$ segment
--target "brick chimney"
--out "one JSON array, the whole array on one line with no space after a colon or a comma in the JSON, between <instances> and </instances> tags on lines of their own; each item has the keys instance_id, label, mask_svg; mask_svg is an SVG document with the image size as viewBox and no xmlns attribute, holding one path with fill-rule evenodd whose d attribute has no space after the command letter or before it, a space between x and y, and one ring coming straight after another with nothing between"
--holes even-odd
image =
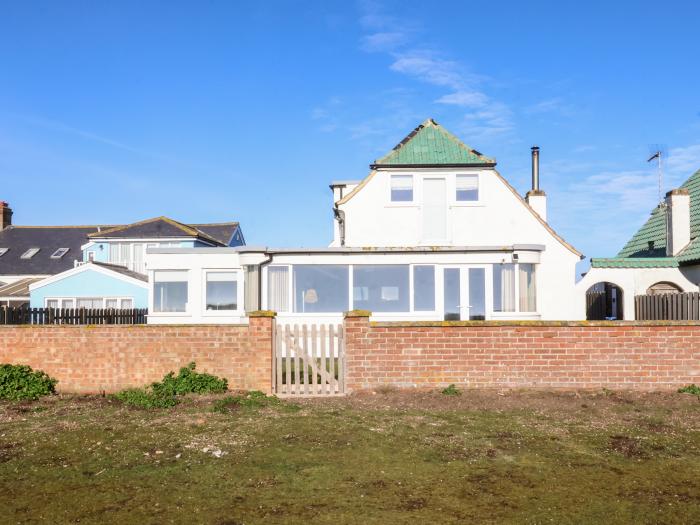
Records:
<instances>
[{"instance_id":1,"label":"brick chimney","mask_svg":"<svg viewBox=\"0 0 700 525\"><path fill-rule=\"evenodd\" d=\"M9 207L8 203L4 201L0 201L0 231L3 230L12 224L12 216L13 212L11 208Z\"/></svg>"},{"instance_id":2,"label":"brick chimney","mask_svg":"<svg viewBox=\"0 0 700 525\"><path fill-rule=\"evenodd\" d=\"M546 196L545 192L540 189L539 184L539 147L534 145L531 149L532 155L532 189L526 193L526 201L535 212L545 221L547 220L547 213Z\"/></svg>"},{"instance_id":3,"label":"brick chimney","mask_svg":"<svg viewBox=\"0 0 700 525\"><path fill-rule=\"evenodd\" d=\"M666 251L666 256L677 256L690 242L690 197L687 189L680 188L669 191L666 195L665 203L666 205L666 230L667 234Z\"/></svg>"}]
</instances>

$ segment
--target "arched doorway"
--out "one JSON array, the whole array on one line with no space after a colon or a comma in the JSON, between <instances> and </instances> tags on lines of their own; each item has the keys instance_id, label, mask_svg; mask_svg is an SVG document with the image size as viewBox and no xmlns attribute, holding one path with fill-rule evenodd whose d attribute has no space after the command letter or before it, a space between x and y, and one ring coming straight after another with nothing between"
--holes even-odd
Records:
<instances>
[{"instance_id":1,"label":"arched doorway","mask_svg":"<svg viewBox=\"0 0 700 525\"><path fill-rule=\"evenodd\" d=\"M674 293L682 293L683 290L678 286L670 282L657 282L649 287L647 290L647 295L660 295Z\"/></svg>"},{"instance_id":2,"label":"arched doorway","mask_svg":"<svg viewBox=\"0 0 700 525\"><path fill-rule=\"evenodd\" d=\"M613 283L607 282L600 282L591 286L586 293L586 316L587 320L620 320L624 319L623 311L624 305L623 289Z\"/></svg>"}]
</instances>

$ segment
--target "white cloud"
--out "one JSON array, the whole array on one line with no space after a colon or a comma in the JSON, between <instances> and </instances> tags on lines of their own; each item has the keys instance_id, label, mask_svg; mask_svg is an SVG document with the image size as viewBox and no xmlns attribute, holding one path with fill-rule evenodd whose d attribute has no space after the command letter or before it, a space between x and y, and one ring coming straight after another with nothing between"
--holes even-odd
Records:
<instances>
[{"instance_id":1,"label":"white cloud","mask_svg":"<svg viewBox=\"0 0 700 525\"><path fill-rule=\"evenodd\" d=\"M405 33L398 31L394 31L390 32L378 32L367 35L362 38L362 47L365 51L372 52L377 52L392 51L404 43L405 43L408 37Z\"/></svg>"},{"instance_id":2,"label":"white cloud","mask_svg":"<svg viewBox=\"0 0 700 525\"><path fill-rule=\"evenodd\" d=\"M686 178L699 169L700 169L700 144L690 145L691 146L673 148L669 151L667 165L669 172L683 176Z\"/></svg>"},{"instance_id":3,"label":"white cloud","mask_svg":"<svg viewBox=\"0 0 700 525\"><path fill-rule=\"evenodd\" d=\"M489 103L489 99L483 92L472 90L461 90L450 94L444 95L436 100L435 102L440 104L453 105L471 108L480 108L485 106Z\"/></svg>"},{"instance_id":4,"label":"white cloud","mask_svg":"<svg viewBox=\"0 0 700 525\"><path fill-rule=\"evenodd\" d=\"M553 98L541 101L524 109L524 113L531 115L549 113L557 113L566 116L570 116L574 113L573 108L565 103L562 98L558 97Z\"/></svg>"}]
</instances>

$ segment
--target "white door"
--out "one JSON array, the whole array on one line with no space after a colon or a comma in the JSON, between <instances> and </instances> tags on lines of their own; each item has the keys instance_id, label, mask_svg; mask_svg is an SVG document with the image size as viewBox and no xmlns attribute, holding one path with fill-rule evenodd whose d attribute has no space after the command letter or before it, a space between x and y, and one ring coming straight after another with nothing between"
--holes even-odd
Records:
<instances>
[{"instance_id":1,"label":"white door","mask_svg":"<svg viewBox=\"0 0 700 525\"><path fill-rule=\"evenodd\" d=\"M444 267L443 272L443 296L444 300L443 311L445 320L483 320L487 318L486 270L486 266L456 266L454 267Z\"/></svg>"},{"instance_id":2,"label":"white door","mask_svg":"<svg viewBox=\"0 0 700 525\"><path fill-rule=\"evenodd\" d=\"M447 239L447 204L446 181L444 178L425 178L423 181L423 241L443 241Z\"/></svg>"}]
</instances>

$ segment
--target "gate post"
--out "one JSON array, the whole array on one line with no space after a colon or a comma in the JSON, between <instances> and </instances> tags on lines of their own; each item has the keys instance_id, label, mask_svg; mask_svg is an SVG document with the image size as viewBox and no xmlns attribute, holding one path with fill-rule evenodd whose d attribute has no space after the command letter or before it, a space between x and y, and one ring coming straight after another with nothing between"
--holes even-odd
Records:
<instances>
[{"instance_id":1,"label":"gate post","mask_svg":"<svg viewBox=\"0 0 700 525\"><path fill-rule=\"evenodd\" d=\"M251 369L250 380L251 384L248 388L262 391L268 394L273 393L273 370L274 342L276 322L276 312L259 310L246 313L249 319L248 336L250 349Z\"/></svg>"},{"instance_id":2,"label":"gate post","mask_svg":"<svg viewBox=\"0 0 700 525\"><path fill-rule=\"evenodd\" d=\"M360 389L368 382L366 377L361 377L365 359L371 352L369 341L369 334L370 328L369 319L372 312L365 310L352 310L344 314L344 323L343 330L345 339L344 342L345 347L344 350L346 367L344 371L345 375L345 388L347 393Z\"/></svg>"}]
</instances>

